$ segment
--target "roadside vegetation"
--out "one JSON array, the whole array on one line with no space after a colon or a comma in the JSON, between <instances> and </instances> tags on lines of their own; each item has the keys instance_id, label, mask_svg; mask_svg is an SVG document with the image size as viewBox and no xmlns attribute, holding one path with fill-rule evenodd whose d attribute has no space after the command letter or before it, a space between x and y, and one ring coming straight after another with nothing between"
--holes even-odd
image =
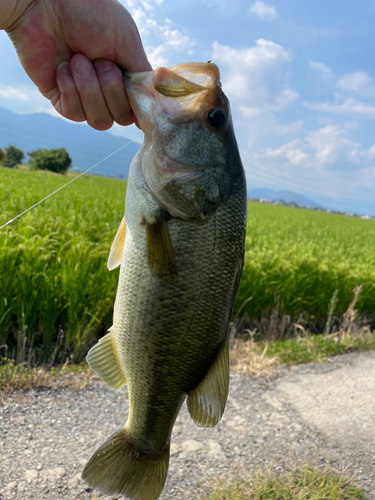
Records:
<instances>
[{"instance_id":1,"label":"roadside vegetation","mask_svg":"<svg viewBox=\"0 0 375 500\"><path fill-rule=\"evenodd\" d=\"M233 321L230 338L231 342L231 361L232 369L237 372L255 375L271 375L279 366L315 362L322 362L330 357L355 351L363 352L375 350L375 331L371 330L370 325L360 326L361 322L358 318L359 314L356 305L362 290L362 284L353 290L353 300L341 318L333 318L334 310L337 304L337 292L334 293L329 304L327 318L323 333L319 334L312 334L301 325L294 322L292 334L278 340L267 340L259 336L257 329L251 330L242 326L248 319L240 316L242 307ZM332 322L336 323L332 329Z\"/></svg>"},{"instance_id":2,"label":"roadside vegetation","mask_svg":"<svg viewBox=\"0 0 375 500\"><path fill-rule=\"evenodd\" d=\"M240 338L234 339L230 353L231 369L241 374L260 375L272 375L276 369L282 366L289 366L303 363L324 362L330 357L352 352L366 352L375 349L375 332L371 332L365 328L355 335L346 334L342 336L335 334L326 335L308 334L284 340L274 341L260 341L256 342L250 338Z\"/></svg>"},{"instance_id":3,"label":"roadside vegetation","mask_svg":"<svg viewBox=\"0 0 375 500\"><path fill-rule=\"evenodd\" d=\"M313 360L351 350L373 348L372 330L375 326L375 264L373 253L375 246L375 222L291 208L250 203L246 243L246 260L235 311L233 352L239 357L259 351L267 362L284 363ZM48 364L53 356L53 365L82 361L88 349L111 325L119 270L108 272L106 265L109 249L123 215L126 181L90 176L85 176L0 231L0 356L17 364L26 363L30 366ZM39 171L25 171L0 167L0 226L67 182L66 177ZM324 339L312 335L325 332Z\"/></svg>"},{"instance_id":4,"label":"roadside vegetation","mask_svg":"<svg viewBox=\"0 0 375 500\"><path fill-rule=\"evenodd\" d=\"M324 500L366 500L366 492L357 486L355 481L333 471L327 467L324 469L306 466L306 467L276 476L270 471L263 471L248 478L244 475L238 479L233 479L233 474L224 475L218 478L211 478L201 489L195 497L195 500ZM238 476L238 472L234 477Z\"/></svg>"},{"instance_id":5,"label":"roadside vegetation","mask_svg":"<svg viewBox=\"0 0 375 500\"><path fill-rule=\"evenodd\" d=\"M47 365L33 367L26 363L16 364L11 359L3 358L0 367L0 394L8 394L17 391L27 391L32 389L45 388L65 388L72 391L79 391L91 385L99 380L86 363L74 364L66 364L55 367L51 367Z\"/></svg>"}]
</instances>

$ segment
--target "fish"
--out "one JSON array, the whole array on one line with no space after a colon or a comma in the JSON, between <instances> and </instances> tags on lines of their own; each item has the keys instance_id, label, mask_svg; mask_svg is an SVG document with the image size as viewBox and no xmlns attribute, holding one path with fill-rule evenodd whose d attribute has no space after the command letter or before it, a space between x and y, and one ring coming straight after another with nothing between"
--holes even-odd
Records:
<instances>
[{"instance_id":1,"label":"fish","mask_svg":"<svg viewBox=\"0 0 375 500\"><path fill-rule=\"evenodd\" d=\"M127 383L130 410L125 425L114 433L92 456L84 469L82 477L91 487L109 495L119 494L133 500L156 500L162 492L168 471L172 428L185 399L193 421L200 426L209 427L216 425L222 417L228 396L229 378L228 331L243 268L247 202L245 176L233 128L229 102L221 87L219 68L213 63L182 63L169 68L161 67L149 72L124 74L127 95L139 126L144 133L144 142L131 164L128 177L124 216L113 242L107 264L110 270L120 266L119 281L114 307L113 325L105 336L88 352L87 361L92 370L112 389L119 390Z\"/></svg>"}]
</instances>

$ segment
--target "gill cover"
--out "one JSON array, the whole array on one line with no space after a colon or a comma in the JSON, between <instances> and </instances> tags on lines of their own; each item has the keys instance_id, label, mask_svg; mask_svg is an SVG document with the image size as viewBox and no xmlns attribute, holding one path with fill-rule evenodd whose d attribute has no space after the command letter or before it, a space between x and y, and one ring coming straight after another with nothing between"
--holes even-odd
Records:
<instances>
[{"instance_id":1,"label":"gill cover","mask_svg":"<svg viewBox=\"0 0 375 500\"><path fill-rule=\"evenodd\" d=\"M231 124L229 103L221 88L219 71L216 65L211 63L188 63L168 68L157 68L155 71L128 75L125 82L129 99L140 126L146 135L143 147L142 175L148 188L164 210L174 217L178 217L187 220L204 220L214 212L227 197L228 175L228 148L235 141Z\"/></svg>"}]
</instances>

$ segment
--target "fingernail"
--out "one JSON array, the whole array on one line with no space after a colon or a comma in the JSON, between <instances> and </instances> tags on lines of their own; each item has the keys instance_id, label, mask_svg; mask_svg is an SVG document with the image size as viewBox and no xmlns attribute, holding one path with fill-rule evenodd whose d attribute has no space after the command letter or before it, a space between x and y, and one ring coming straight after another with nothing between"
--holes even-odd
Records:
<instances>
[{"instance_id":1,"label":"fingernail","mask_svg":"<svg viewBox=\"0 0 375 500\"><path fill-rule=\"evenodd\" d=\"M61 100L60 97L54 106L55 110L61 115L63 115L63 113Z\"/></svg>"},{"instance_id":2,"label":"fingernail","mask_svg":"<svg viewBox=\"0 0 375 500\"><path fill-rule=\"evenodd\" d=\"M65 61L64 61L59 64L58 69L62 76L71 76L71 71L69 62Z\"/></svg>"},{"instance_id":3,"label":"fingernail","mask_svg":"<svg viewBox=\"0 0 375 500\"><path fill-rule=\"evenodd\" d=\"M84 59L80 59L73 67L74 74L79 77L84 78L89 76L90 75L92 66L91 63Z\"/></svg>"},{"instance_id":4,"label":"fingernail","mask_svg":"<svg viewBox=\"0 0 375 500\"><path fill-rule=\"evenodd\" d=\"M94 65L96 70L99 72L104 72L109 70L112 69L113 64L111 61L102 59L103 60L99 60L95 61Z\"/></svg>"}]
</instances>

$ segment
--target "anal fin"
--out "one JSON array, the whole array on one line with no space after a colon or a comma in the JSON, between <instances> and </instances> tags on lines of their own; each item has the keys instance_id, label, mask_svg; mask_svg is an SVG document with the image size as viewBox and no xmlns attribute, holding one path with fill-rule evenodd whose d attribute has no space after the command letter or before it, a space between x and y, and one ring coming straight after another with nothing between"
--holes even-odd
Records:
<instances>
[{"instance_id":1,"label":"anal fin","mask_svg":"<svg viewBox=\"0 0 375 500\"><path fill-rule=\"evenodd\" d=\"M166 281L172 281L177 278L177 273L174 252L167 224L162 214L161 217L153 224L146 222L146 234L147 254L148 266L151 272L160 279Z\"/></svg>"},{"instance_id":2,"label":"anal fin","mask_svg":"<svg viewBox=\"0 0 375 500\"><path fill-rule=\"evenodd\" d=\"M110 252L107 263L107 266L110 271L118 267L121 263L123 249L125 241L126 227L126 220L124 216L119 227L112 244Z\"/></svg>"},{"instance_id":3,"label":"anal fin","mask_svg":"<svg viewBox=\"0 0 375 500\"><path fill-rule=\"evenodd\" d=\"M90 367L101 379L105 383L112 389L117 391L126 384L126 380L121 371L115 352L115 348L113 344L112 331L100 339L90 350L87 355L86 359Z\"/></svg>"},{"instance_id":4,"label":"anal fin","mask_svg":"<svg viewBox=\"0 0 375 500\"><path fill-rule=\"evenodd\" d=\"M217 424L223 415L228 395L229 379L229 355L228 340L226 339L219 352L215 360L202 380L195 389L188 394L187 403L189 412L195 423L204 427L211 427Z\"/></svg>"}]
</instances>

